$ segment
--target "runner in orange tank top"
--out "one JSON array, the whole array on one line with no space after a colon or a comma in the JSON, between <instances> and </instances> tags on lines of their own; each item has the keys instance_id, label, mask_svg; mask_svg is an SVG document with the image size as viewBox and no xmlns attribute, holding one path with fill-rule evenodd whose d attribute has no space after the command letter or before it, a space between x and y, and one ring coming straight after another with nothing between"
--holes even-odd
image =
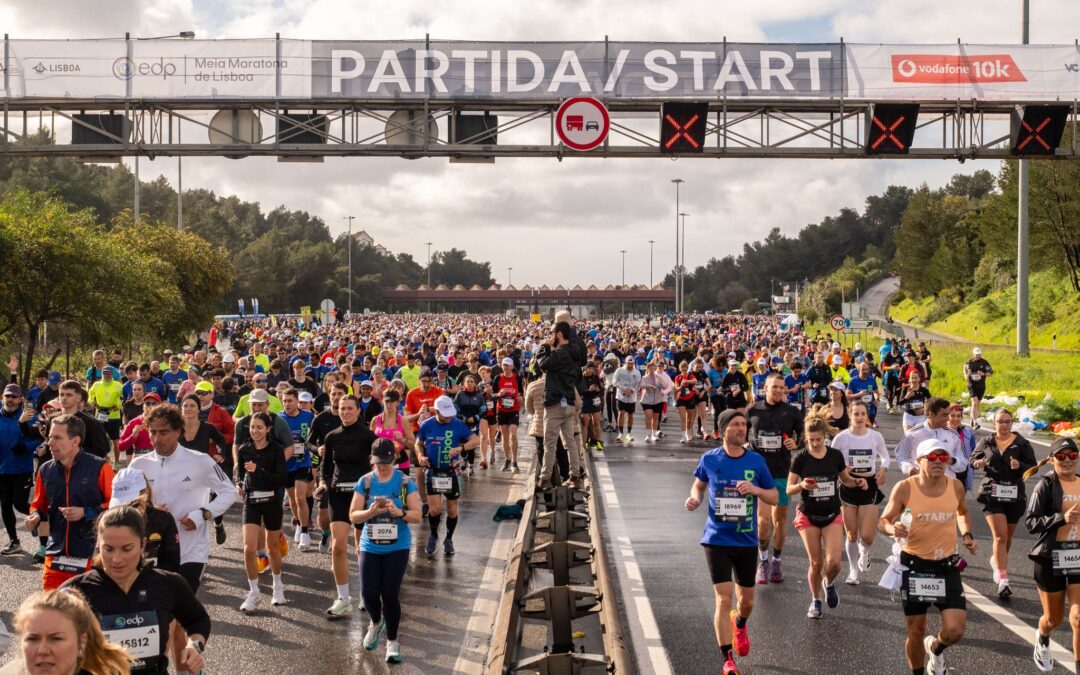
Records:
<instances>
[{"instance_id":1,"label":"runner in orange tank top","mask_svg":"<svg viewBox=\"0 0 1080 675\"><path fill-rule=\"evenodd\" d=\"M945 674L945 666L942 654L945 648L956 643L963 637L966 627L966 605L960 573L965 564L958 554L957 526L959 526L964 546L974 554L978 547L972 536L972 524L965 500L964 487L958 480L946 476L946 466L954 461L946 444L932 438L920 443L916 451L919 473L898 483L893 489L889 502L879 521L879 530L898 539L902 546L900 562L905 569L902 576L901 597L907 624L906 653L911 672L918 675L924 673ZM932 604L940 610L942 626L937 636L926 635L926 613Z\"/></svg>"}]
</instances>

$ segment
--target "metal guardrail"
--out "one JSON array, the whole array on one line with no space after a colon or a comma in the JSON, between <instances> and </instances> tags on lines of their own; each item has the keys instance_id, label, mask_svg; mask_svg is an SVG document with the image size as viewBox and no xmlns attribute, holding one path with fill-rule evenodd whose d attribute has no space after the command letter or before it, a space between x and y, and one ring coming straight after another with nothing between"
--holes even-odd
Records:
<instances>
[{"instance_id":1,"label":"metal guardrail","mask_svg":"<svg viewBox=\"0 0 1080 675\"><path fill-rule=\"evenodd\" d=\"M623 638L623 629L601 533L599 508L592 494L592 459L585 453L586 476L583 490L560 486L528 495L506 571L503 592L493 628L494 639L485 666L485 673L504 675L533 672L543 675L573 675L590 672L634 675L636 670ZM575 620L599 621L603 653L575 651ZM526 655L522 645L526 624L543 622L548 635L541 652ZM551 573L552 585L530 589L533 572L542 569ZM590 567L591 584L574 583L572 570ZM589 535L587 543L570 539L583 534ZM537 545L538 534L549 540Z\"/></svg>"}]
</instances>

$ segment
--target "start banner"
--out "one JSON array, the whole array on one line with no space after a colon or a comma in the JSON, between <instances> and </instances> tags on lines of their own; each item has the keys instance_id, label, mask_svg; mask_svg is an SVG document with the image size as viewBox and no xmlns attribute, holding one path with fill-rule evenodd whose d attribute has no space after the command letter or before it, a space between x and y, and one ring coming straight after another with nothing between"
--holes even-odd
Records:
<instances>
[{"instance_id":1,"label":"start banner","mask_svg":"<svg viewBox=\"0 0 1080 675\"><path fill-rule=\"evenodd\" d=\"M1080 52L1075 45L922 45L702 43L586 42L355 41L248 40L27 40L6 39L1 96L10 99L286 99L293 101L348 99L371 101L413 99L458 100L556 100L585 95L607 100L718 100L724 98L911 100L957 99L1071 101L1080 97Z\"/></svg>"}]
</instances>

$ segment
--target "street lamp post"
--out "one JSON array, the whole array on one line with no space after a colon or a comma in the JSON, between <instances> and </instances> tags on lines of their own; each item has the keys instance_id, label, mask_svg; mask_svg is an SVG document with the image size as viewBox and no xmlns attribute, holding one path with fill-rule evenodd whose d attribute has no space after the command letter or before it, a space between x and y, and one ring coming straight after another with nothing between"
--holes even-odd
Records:
<instances>
[{"instance_id":1,"label":"street lamp post","mask_svg":"<svg viewBox=\"0 0 1080 675\"><path fill-rule=\"evenodd\" d=\"M432 242L426 242L427 250L427 283L430 293L431 285L431 250ZM427 310L429 314L431 310L430 299L427 304Z\"/></svg>"},{"instance_id":2,"label":"street lamp post","mask_svg":"<svg viewBox=\"0 0 1080 675\"><path fill-rule=\"evenodd\" d=\"M622 258L622 267L621 286L620 290L625 293L625 260L626 250L621 250ZM621 313L625 315L625 301L622 301L621 306Z\"/></svg>"},{"instance_id":3,"label":"street lamp post","mask_svg":"<svg viewBox=\"0 0 1080 675\"><path fill-rule=\"evenodd\" d=\"M685 226L686 228L685 220L688 215L687 213L679 213L682 219L681 230L682 228L681 239L682 249L680 255L680 264L679 264L681 283L679 289L679 301L680 311L685 312L685 251L686 237Z\"/></svg>"},{"instance_id":4,"label":"street lamp post","mask_svg":"<svg viewBox=\"0 0 1080 675\"><path fill-rule=\"evenodd\" d=\"M649 287L650 293L653 289L653 249L655 240L649 240L650 248L650 274L649 278L650 282ZM650 299L649 306L649 315L651 320L653 310L653 304Z\"/></svg>"},{"instance_id":5,"label":"street lamp post","mask_svg":"<svg viewBox=\"0 0 1080 675\"><path fill-rule=\"evenodd\" d=\"M347 310L350 315L352 314L352 281L353 277L352 268L352 257L351 253L352 245L352 222L356 216L349 215L344 217L348 222L348 236L347 240L348 262L348 293Z\"/></svg>"},{"instance_id":6,"label":"street lamp post","mask_svg":"<svg viewBox=\"0 0 1080 675\"><path fill-rule=\"evenodd\" d=\"M1017 269L1017 303L1016 320L1017 330L1016 353L1020 356L1029 356L1028 294L1029 290L1029 243L1028 202L1029 178L1027 161L1021 158L1018 162L1018 231L1017 244L1018 248ZM1022 44L1029 44L1029 0L1022 0Z\"/></svg>"},{"instance_id":7,"label":"street lamp post","mask_svg":"<svg viewBox=\"0 0 1080 675\"><path fill-rule=\"evenodd\" d=\"M679 232L679 202L680 184L684 182L682 178L677 178L670 181L676 185L675 224L676 237L675 248L676 259L675 270L675 309L676 313L680 313L682 309L680 305L680 290L681 280L679 270L680 260L679 245L680 241Z\"/></svg>"}]
</instances>

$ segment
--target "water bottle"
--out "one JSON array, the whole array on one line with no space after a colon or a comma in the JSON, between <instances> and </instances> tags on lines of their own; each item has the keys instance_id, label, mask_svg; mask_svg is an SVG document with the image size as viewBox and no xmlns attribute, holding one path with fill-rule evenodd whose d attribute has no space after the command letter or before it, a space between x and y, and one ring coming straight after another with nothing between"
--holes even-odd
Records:
<instances>
[{"instance_id":1,"label":"water bottle","mask_svg":"<svg viewBox=\"0 0 1080 675\"><path fill-rule=\"evenodd\" d=\"M904 525L908 530L910 535L910 530L913 519L913 515L910 508L906 508L903 513L900 519L900 524ZM897 540L900 544L902 546L906 545L907 541L907 537L901 538L898 537Z\"/></svg>"}]
</instances>

